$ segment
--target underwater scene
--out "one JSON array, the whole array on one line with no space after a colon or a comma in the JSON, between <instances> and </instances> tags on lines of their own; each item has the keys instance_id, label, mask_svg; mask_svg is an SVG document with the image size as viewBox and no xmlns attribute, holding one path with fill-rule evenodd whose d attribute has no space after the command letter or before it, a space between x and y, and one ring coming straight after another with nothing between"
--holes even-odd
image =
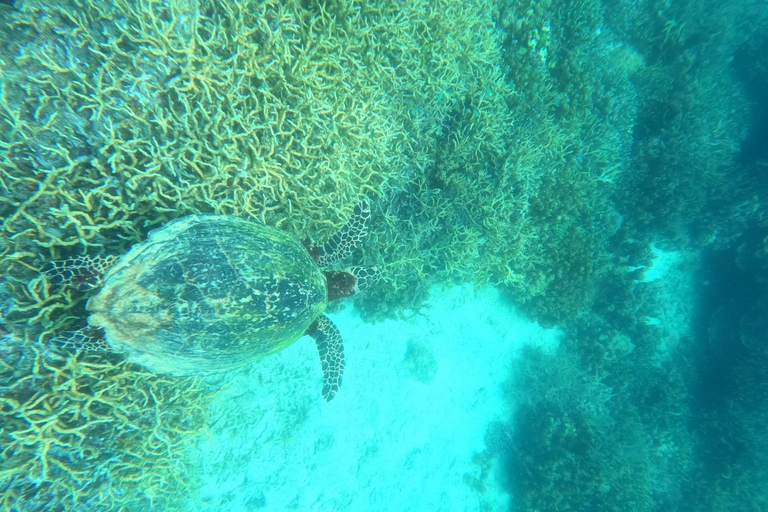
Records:
<instances>
[{"instance_id":1,"label":"underwater scene","mask_svg":"<svg viewBox=\"0 0 768 512\"><path fill-rule=\"evenodd\" d=\"M0 512L304 512L768 512L768 2L761 0L0 0Z\"/></svg>"}]
</instances>

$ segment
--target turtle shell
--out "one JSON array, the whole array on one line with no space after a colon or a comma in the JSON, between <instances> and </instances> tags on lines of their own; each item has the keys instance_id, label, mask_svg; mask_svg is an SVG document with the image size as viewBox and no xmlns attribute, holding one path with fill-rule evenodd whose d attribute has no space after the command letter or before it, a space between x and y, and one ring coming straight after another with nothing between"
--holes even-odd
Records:
<instances>
[{"instance_id":1,"label":"turtle shell","mask_svg":"<svg viewBox=\"0 0 768 512\"><path fill-rule=\"evenodd\" d=\"M89 324L103 329L107 343L117 351L125 352L129 360L156 372L180 375L202 374L228 370L280 351L301 337L309 326L325 310L327 299L326 279L303 245L284 232L264 225L225 215L194 215L178 219L151 233L147 240L135 246L112 266L104 277L102 290L88 301Z\"/></svg>"}]
</instances>

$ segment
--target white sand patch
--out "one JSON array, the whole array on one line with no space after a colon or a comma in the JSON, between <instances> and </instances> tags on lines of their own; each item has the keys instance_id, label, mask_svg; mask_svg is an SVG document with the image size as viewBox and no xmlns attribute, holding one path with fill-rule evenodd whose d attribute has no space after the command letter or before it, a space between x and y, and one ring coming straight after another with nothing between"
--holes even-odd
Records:
<instances>
[{"instance_id":1,"label":"white sand patch","mask_svg":"<svg viewBox=\"0 0 768 512\"><path fill-rule=\"evenodd\" d=\"M700 260L701 256L698 251L665 251L653 245L654 259L652 264L645 273L643 281L653 283L657 286L660 308L656 316L646 317L645 321L649 324L658 326L662 332L662 341L657 352L658 361L662 362L668 359L684 337L689 336L692 322L692 318L698 297L696 290L699 286L697 279L697 274L701 264Z\"/></svg>"},{"instance_id":2,"label":"white sand patch","mask_svg":"<svg viewBox=\"0 0 768 512\"><path fill-rule=\"evenodd\" d=\"M516 314L494 289L476 291L470 286L434 289L427 306L403 320L390 320L374 324L363 323L352 306L330 316L345 338L346 369L341 390L331 403L325 403L320 394L321 382L320 364L313 341L306 337L287 349L240 372L211 379L212 385L225 387L211 407L210 435L198 447L204 483L200 493L199 509L207 511L301 510L374 512L507 510L508 498L493 477L486 477L484 492L479 493L464 480L482 477L472 456L483 450L487 423L506 416L502 385L509 377L509 366L515 352L528 343L553 348L561 337L557 330L546 330Z\"/></svg>"},{"instance_id":3,"label":"white sand patch","mask_svg":"<svg viewBox=\"0 0 768 512\"><path fill-rule=\"evenodd\" d=\"M654 258L652 263L645 273L643 281L649 282L663 279L669 276L670 272L674 273L679 266L685 263L687 253L679 251L665 251L652 244Z\"/></svg>"}]
</instances>

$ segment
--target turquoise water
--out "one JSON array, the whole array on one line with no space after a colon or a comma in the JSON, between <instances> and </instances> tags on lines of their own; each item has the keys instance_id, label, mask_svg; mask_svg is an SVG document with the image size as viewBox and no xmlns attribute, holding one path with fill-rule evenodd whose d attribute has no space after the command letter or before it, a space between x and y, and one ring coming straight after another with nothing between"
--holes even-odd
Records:
<instances>
[{"instance_id":1,"label":"turquoise water","mask_svg":"<svg viewBox=\"0 0 768 512\"><path fill-rule=\"evenodd\" d=\"M0 512L63 511L493 511L768 511L768 329L768 37L768 7L764 0L710 1L489 0L404 2L207 0L38 1L0 0ZM174 233L172 220L214 214L247 219L262 238ZM270 356L223 371L247 342ZM324 286L332 300L323 313L339 330L314 322ZM288 233L283 248L262 224ZM200 241L170 252L166 249L183 237ZM341 385L334 396L328 385L342 369ZM364 277L376 284L359 291Z\"/></svg>"}]
</instances>

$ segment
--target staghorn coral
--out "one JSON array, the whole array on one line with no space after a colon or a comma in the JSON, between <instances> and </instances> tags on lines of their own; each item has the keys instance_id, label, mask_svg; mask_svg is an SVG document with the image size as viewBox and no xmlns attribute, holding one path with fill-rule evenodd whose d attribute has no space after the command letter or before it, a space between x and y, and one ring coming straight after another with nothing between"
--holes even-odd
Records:
<instances>
[{"instance_id":1,"label":"staghorn coral","mask_svg":"<svg viewBox=\"0 0 768 512\"><path fill-rule=\"evenodd\" d=\"M585 50L572 56L565 48L568 27L582 21L561 6L555 11L565 27L553 26L544 7L538 7L525 25L513 25L510 14L490 0L413 2L405 6L343 2L118 2L109 6L74 2L53 6L26 4L10 25L0 108L0 132L8 136L0 178L9 199L0 206L9 219L3 225L17 254L41 247L56 258L76 243L119 254L149 229L186 212L219 212L254 218L304 237L309 233L321 238L338 226L359 194L382 197L366 259L387 262L386 277L367 306L380 312L419 300L433 279L503 284L521 301L546 293L553 272L546 255L562 244L544 218L530 219L529 208L534 197L551 206L560 198L539 193L541 177L556 177L565 188L576 175L585 184L570 201L596 209L605 189L595 190L590 181L611 185L622 169L614 149L628 130L622 102L606 103L604 98L628 96L615 76L593 102L591 78L571 71L596 58ZM580 224L583 217L563 216L563 223ZM4 262L23 271L11 257Z\"/></svg>"},{"instance_id":2,"label":"staghorn coral","mask_svg":"<svg viewBox=\"0 0 768 512\"><path fill-rule=\"evenodd\" d=\"M382 114L387 108L380 90L371 86L376 78L363 63L365 36L353 37L354 19L344 28L322 10L312 17L297 4L199 2L29 3L4 20L0 89L0 267L4 276L3 324L21 342L3 353L4 457L8 464L2 480L7 509L33 509L47 502L61 503L63 507L112 508L116 499L124 503L175 505L166 499L187 484L183 449L190 434L204 424L205 391L193 382L169 381L104 358L45 362L41 340L81 316L84 297L69 290L53 290L36 275L42 261L86 248L120 253L152 227L187 212L216 212L250 216L301 233L308 222L321 232L334 226L334 215L361 193L374 193L387 179L388 148L397 133Z\"/></svg>"},{"instance_id":3,"label":"staghorn coral","mask_svg":"<svg viewBox=\"0 0 768 512\"><path fill-rule=\"evenodd\" d=\"M310 224L314 232L331 231L360 194L375 195L397 169L389 148L400 132L391 123L385 96L376 81L393 73L389 67L367 66L368 24L361 10L341 21L321 8L310 13L298 3L159 1L100 3L73 1L56 3L26 2L0 22L0 257L3 331L16 340L4 348L1 379L3 472L0 481L6 510L35 510L53 502L68 510L183 508L173 497L193 489L185 447L204 424L208 392L196 381L162 379L110 358L77 355L61 360L48 359L45 338L81 320L85 296L68 289L52 289L36 272L44 261L83 251L119 254L146 235L148 229L190 212L231 213L279 226L300 236Z\"/></svg>"},{"instance_id":4,"label":"staghorn coral","mask_svg":"<svg viewBox=\"0 0 768 512\"><path fill-rule=\"evenodd\" d=\"M529 196L535 193L534 175L541 162L541 152L521 130L517 130L510 103L516 92L513 85L505 81L499 35L492 17L494 2L482 1L413 3L402 17L406 19L390 37L394 48L401 49L395 55L398 87L389 93L408 137L397 147L406 163L404 177L389 189L381 202L380 216L372 222L372 243L367 244L368 257L377 256L387 263L385 282L379 286L377 300L372 302L380 311L422 298L433 279L485 283L489 281L514 283L524 289L523 274L537 255L526 251L531 234L526 219Z\"/></svg>"},{"instance_id":5,"label":"staghorn coral","mask_svg":"<svg viewBox=\"0 0 768 512\"><path fill-rule=\"evenodd\" d=\"M618 41L603 26L603 6L597 1L561 2L524 2L499 4L494 17L502 32L503 69L508 80L514 83L516 94L508 100L516 118L515 144L510 144L519 169L528 169L527 178L523 182L526 192L526 222L522 225L525 243L508 259L523 277L522 282L507 279L498 281L529 314L548 322L569 320L588 309L592 299L594 283L608 267L607 241L617 230L617 215L612 203L621 179L629 169L636 98L626 66L608 59Z\"/></svg>"},{"instance_id":6,"label":"staghorn coral","mask_svg":"<svg viewBox=\"0 0 768 512\"><path fill-rule=\"evenodd\" d=\"M113 500L172 509L170 494L190 483L180 451L193 426L183 421L205 403L205 393L195 385L180 393L172 383L107 358L49 359L41 339L81 318L84 297L71 291L50 289L35 273L42 261L82 251L118 254L169 219L192 212L231 213L281 227L298 236L330 234L362 193L380 198L366 260L386 262L385 278L367 309L379 314L417 302L434 279L500 284L531 313L549 321L568 320L602 299L594 284L605 273L606 241L619 230L617 244L637 244L661 224L665 234L679 235L709 207L699 182L686 186L702 170L708 184L720 185L743 131L743 97L722 66L749 31L736 39L721 11L695 16L706 3L677 2L672 6L550 0L511 2L440 0L398 4L345 1L119 1L109 4L67 0L57 3L26 1L0 21L0 268L0 335L18 340L3 347L3 455L31 472L31 478L3 468L1 484L9 497L5 508L36 507L51 498L73 507L113 508ZM630 397L620 391L623 352L612 343L626 332L601 332L583 329L582 364L549 377L570 388L542 387L552 393L523 408L516 449L529 472L515 483L529 508L608 501L648 509L651 499L642 485L653 480L652 465L684 466L687 455L679 423L666 431L683 455L669 455L666 439L651 448L647 433L679 400L642 395L657 375L643 373ZM636 469L640 477L607 471L617 452L637 455L622 471ZM603 401L609 386L597 373L616 379L618 406ZM649 335L632 338L637 359L653 344ZM594 402L579 401L568 389L598 393ZM622 197L621 216L611 206L614 195ZM118 490L114 483L122 476L132 483ZM634 315L633 304L625 304L625 322ZM612 427L612 437L599 437L602 426ZM712 234L711 222L704 222L703 240ZM81 487L86 470L97 478Z\"/></svg>"},{"instance_id":7,"label":"staghorn coral","mask_svg":"<svg viewBox=\"0 0 768 512\"><path fill-rule=\"evenodd\" d=\"M691 419L682 371L673 365L664 367L640 366L635 356L625 354L594 372L583 363L581 353L595 341L586 334L573 332L566 337L565 344L551 355L536 349L526 349L514 366L514 371L506 389L517 408L509 432L510 448L501 454L506 459L505 476L520 510L623 510L644 511L680 507L681 491L692 467L693 445L687 426Z\"/></svg>"},{"instance_id":8,"label":"staghorn coral","mask_svg":"<svg viewBox=\"0 0 768 512\"><path fill-rule=\"evenodd\" d=\"M99 354L61 354L46 345L45 340L82 309L83 296L68 289L52 289L40 275L26 281L9 272L0 283L0 387L0 510L18 512L45 510L143 510L156 506L166 510L187 510L181 496L188 496L194 489L194 475L185 452L205 428L207 418L206 407L212 394L199 379L168 379L123 362L119 356ZM6 258L22 262L25 255L6 253Z\"/></svg>"},{"instance_id":9,"label":"staghorn coral","mask_svg":"<svg viewBox=\"0 0 768 512\"><path fill-rule=\"evenodd\" d=\"M99 246L110 228L136 237L136 231L166 221L168 216L200 211L245 215L301 232L309 221L333 226L333 215L361 193L376 194L387 179L391 157L386 154L398 132L388 123L384 94L373 85L375 77L362 62L361 41L354 38L329 15L302 16L298 5L278 3L173 2L120 2L110 5L74 2L36 8L27 5L10 26L18 41L10 45L2 85L2 127L5 155L1 187L21 202L3 223L7 231L19 232L35 226L27 209L47 203L51 210L43 221L60 227L61 234L38 230L38 242L63 246L77 242ZM109 219L106 227L93 219Z\"/></svg>"},{"instance_id":10,"label":"staghorn coral","mask_svg":"<svg viewBox=\"0 0 768 512\"><path fill-rule=\"evenodd\" d=\"M0 215L0 264L10 305L4 309L5 323L15 336L33 344L81 317L84 297L69 290L51 290L34 270L45 260L80 252L119 254L166 220L191 212L231 213L279 226L299 236L311 232L321 236L335 227L359 194L383 196L367 259L388 263L377 305L397 306L419 299L433 278L505 283L522 297L547 291L545 247L528 213L544 170L561 168L575 139L527 103L533 90L520 91L505 75L501 36L494 26L492 1L414 2L403 8L347 2L118 2L108 5L71 1L53 5L26 3L4 26L0 96ZM121 452L118 429L103 435L126 468L152 466L152 456L134 460ZM21 368L8 376L9 381L34 374ZM83 489L83 499L91 503L96 487ZM103 453L96 449L85 463L93 464ZM106 466L104 475L116 474L118 466ZM190 397L179 406L182 410L196 402ZM118 405L103 415L119 416ZM146 442L139 434L130 443Z\"/></svg>"},{"instance_id":11,"label":"staghorn coral","mask_svg":"<svg viewBox=\"0 0 768 512\"><path fill-rule=\"evenodd\" d=\"M1 511L63 510L143 510L157 505L166 510L186 510L180 497L193 492L190 468L182 455L205 424L205 401L201 385L193 379L165 379L119 361L91 355L54 356L35 343L5 343L0 364L0 415L2 419L0 477Z\"/></svg>"},{"instance_id":12,"label":"staghorn coral","mask_svg":"<svg viewBox=\"0 0 768 512\"><path fill-rule=\"evenodd\" d=\"M742 1L726 5L711 1L669 3L653 1L641 6L624 6L610 11L616 30L644 53L646 63L633 78L640 99L632 154L634 173L628 177L619 198L622 209L633 212L628 218L628 236L649 238L659 233L676 245L690 244L705 245L717 238L720 242L741 228L732 219L745 215L736 211L737 205L751 202L749 179L737 165L749 124L748 97L734 70L733 61L741 47L760 37L768 20L764 7L758 2Z\"/></svg>"}]
</instances>

